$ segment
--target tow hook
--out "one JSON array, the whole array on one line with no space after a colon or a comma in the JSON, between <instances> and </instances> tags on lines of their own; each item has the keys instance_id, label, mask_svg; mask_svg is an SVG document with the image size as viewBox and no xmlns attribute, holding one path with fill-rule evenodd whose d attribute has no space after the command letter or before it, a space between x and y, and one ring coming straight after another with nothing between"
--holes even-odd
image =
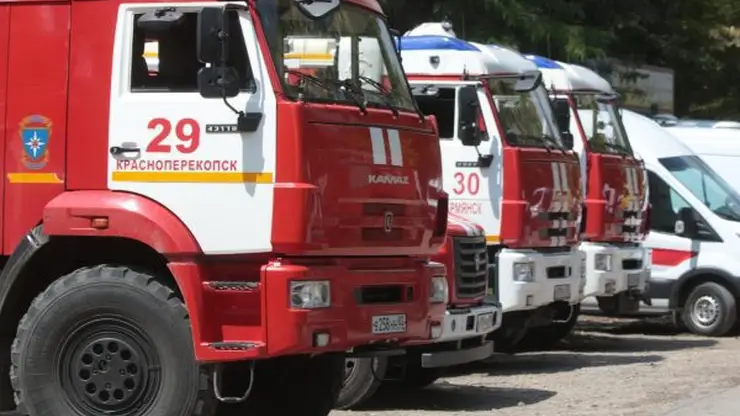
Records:
<instances>
[{"instance_id":1,"label":"tow hook","mask_svg":"<svg viewBox=\"0 0 740 416\"><path fill-rule=\"evenodd\" d=\"M218 401L231 404L240 403L244 402L249 396L252 390L254 381L254 371L255 363L253 361L249 363L249 381L246 390L242 396L238 397L224 397L221 392L222 388L223 364L217 364L215 365L212 378L214 395Z\"/></svg>"}]
</instances>

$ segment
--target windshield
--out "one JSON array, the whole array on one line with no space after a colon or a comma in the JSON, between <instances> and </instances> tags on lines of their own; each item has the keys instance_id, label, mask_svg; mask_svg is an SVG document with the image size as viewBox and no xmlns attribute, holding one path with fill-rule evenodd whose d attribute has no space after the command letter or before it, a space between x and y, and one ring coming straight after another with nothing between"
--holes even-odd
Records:
<instances>
[{"instance_id":1,"label":"windshield","mask_svg":"<svg viewBox=\"0 0 740 416\"><path fill-rule=\"evenodd\" d=\"M382 17L367 9L345 2L319 18L311 17L297 6L295 0L258 0L257 9L279 77L282 81L285 93L289 98L323 102L333 102L353 105L362 102L371 107L390 107L414 111L414 103L391 36Z\"/></svg>"},{"instance_id":2,"label":"windshield","mask_svg":"<svg viewBox=\"0 0 740 416\"><path fill-rule=\"evenodd\" d=\"M721 218L732 221L740 221L740 196L713 170L698 157L699 156L681 156L659 159L661 164L668 170L698 199L708 208Z\"/></svg>"},{"instance_id":3,"label":"windshield","mask_svg":"<svg viewBox=\"0 0 740 416\"><path fill-rule=\"evenodd\" d=\"M488 89L493 97L500 121L508 143L514 146L545 147L557 147L562 148L562 142L558 131L554 126L553 114L544 88L540 87L528 92L517 92L515 88L518 78L492 78L486 80Z\"/></svg>"},{"instance_id":4,"label":"windshield","mask_svg":"<svg viewBox=\"0 0 740 416\"><path fill-rule=\"evenodd\" d=\"M625 131L623 127L615 104L602 102L598 101L595 95L584 95L576 95L576 100L578 107L578 113L591 151L597 153L611 153L633 155L631 147Z\"/></svg>"}]
</instances>

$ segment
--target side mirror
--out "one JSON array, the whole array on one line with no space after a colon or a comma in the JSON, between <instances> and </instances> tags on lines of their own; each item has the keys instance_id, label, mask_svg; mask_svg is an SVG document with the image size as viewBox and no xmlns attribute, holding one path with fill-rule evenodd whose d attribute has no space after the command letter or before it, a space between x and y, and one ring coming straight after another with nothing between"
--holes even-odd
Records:
<instances>
[{"instance_id":1,"label":"side mirror","mask_svg":"<svg viewBox=\"0 0 740 416\"><path fill-rule=\"evenodd\" d=\"M479 106L476 87L472 86L466 86L459 89L457 98L458 116L458 135L464 146L477 146L481 144L481 139L477 125L477 121Z\"/></svg>"},{"instance_id":2,"label":"side mirror","mask_svg":"<svg viewBox=\"0 0 740 416\"><path fill-rule=\"evenodd\" d=\"M199 70L197 79L199 91L202 97L207 98L233 98L240 94L240 87L239 76L235 68L223 66L216 67L215 66L202 68Z\"/></svg>"},{"instance_id":3,"label":"side mirror","mask_svg":"<svg viewBox=\"0 0 740 416\"><path fill-rule=\"evenodd\" d=\"M561 132L561 137L565 150L572 150L574 146L574 137L572 133L568 132L563 132L562 134Z\"/></svg>"},{"instance_id":4,"label":"side mirror","mask_svg":"<svg viewBox=\"0 0 740 416\"><path fill-rule=\"evenodd\" d=\"M570 105L567 99L557 98L553 100L553 111L556 122L560 133L566 133L570 131ZM572 134L571 139L572 141Z\"/></svg>"},{"instance_id":5,"label":"side mirror","mask_svg":"<svg viewBox=\"0 0 740 416\"><path fill-rule=\"evenodd\" d=\"M686 207L680 209L678 213L678 219L675 224L674 230L675 234L688 238L695 238L698 234L698 223L694 215L692 208Z\"/></svg>"},{"instance_id":6,"label":"side mirror","mask_svg":"<svg viewBox=\"0 0 740 416\"><path fill-rule=\"evenodd\" d=\"M539 87L542 83L542 73L538 70L533 71L528 71L522 74L517 81L515 85L515 91L519 93L525 93L530 92L534 90Z\"/></svg>"},{"instance_id":7,"label":"side mirror","mask_svg":"<svg viewBox=\"0 0 740 416\"><path fill-rule=\"evenodd\" d=\"M216 65L221 65L227 61L229 48L228 29L227 25L226 12L223 7L205 7L200 12L198 16L197 37L197 50L198 58L201 62Z\"/></svg>"}]
</instances>

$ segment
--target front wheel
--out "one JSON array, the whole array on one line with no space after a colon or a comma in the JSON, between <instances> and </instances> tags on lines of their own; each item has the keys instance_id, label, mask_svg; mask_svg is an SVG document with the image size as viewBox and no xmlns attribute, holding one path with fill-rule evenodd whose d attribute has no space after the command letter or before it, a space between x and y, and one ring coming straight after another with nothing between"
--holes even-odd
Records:
<instances>
[{"instance_id":1,"label":"front wheel","mask_svg":"<svg viewBox=\"0 0 740 416\"><path fill-rule=\"evenodd\" d=\"M100 266L78 270L57 280L36 298L20 322L12 349L11 380L19 413L36 416L95 416L114 415L137 416L166 415L181 416L212 416L215 412L215 401L210 390L209 373L195 361L188 312L173 291L159 283L154 276L123 267Z\"/></svg>"},{"instance_id":2,"label":"front wheel","mask_svg":"<svg viewBox=\"0 0 740 416\"><path fill-rule=\"evenodd\" d=\"M344 410L351 409L360 405L372 397L376 392L383 382L388 368L388 360L385 356L375 358L346 358L344 376L341 392L334 408Z\"/></svg>"},{"instance_id":3,"label":"front wheel","mask_svg":"<svg viewBox=\"0 0 740 416\"><path fill-rule=\"evenodd\" d=\"M580 311L580 304L571 306L572 310L568 320L564 322L559 322L553 323L547 326L541 327L530 328L527 334L522 340L519 345L522 350L530 350L534 349L541 350L551 349L559 342L568 336L573 330L577 322Z\"/></svg>"},{"instance_id":4,"label":"front wheel","mask_svg":"<svg viewBox=\"0 0 740 416\"><path fill-rule=\"evenodd\" d=\"M715 282L707 282L698 286L689 294L681 315L681 319L688 330L693 333L708 336L724 336L734 329L737 319L737 313L736 300L732 293L725 287Z\"/></svg>"}]
</instances>

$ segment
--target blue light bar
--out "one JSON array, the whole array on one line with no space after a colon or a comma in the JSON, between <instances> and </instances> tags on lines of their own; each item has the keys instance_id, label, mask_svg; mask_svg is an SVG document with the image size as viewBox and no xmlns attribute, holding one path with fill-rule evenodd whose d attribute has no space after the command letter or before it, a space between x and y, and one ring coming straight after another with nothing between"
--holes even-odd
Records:
<instances>
[{"instance_id":1,"label":"blue light bar","mask_svg":"<svg viewBox=\"0 0 740 416\"><path fill-rule=\"evenodd\" d=\"M480 52L480 50L473 45L465 41L459 39L442 36L426 35L422 36L407 36L401 37L401 50L444 50L467 51L473 51Z\"/></svg>"},{"instance_id":2,"label":"blue light bar","mask_svg":"<svg viewBox=\"0 0 740 416\"><path fill-rule=\"evenodd\" d=\"M548 58L536 55L523 55L528 59L534 63L535 63L538 68L547 69L565 69L559 64L553 60Z\"/></svg>"}]
</instances>

